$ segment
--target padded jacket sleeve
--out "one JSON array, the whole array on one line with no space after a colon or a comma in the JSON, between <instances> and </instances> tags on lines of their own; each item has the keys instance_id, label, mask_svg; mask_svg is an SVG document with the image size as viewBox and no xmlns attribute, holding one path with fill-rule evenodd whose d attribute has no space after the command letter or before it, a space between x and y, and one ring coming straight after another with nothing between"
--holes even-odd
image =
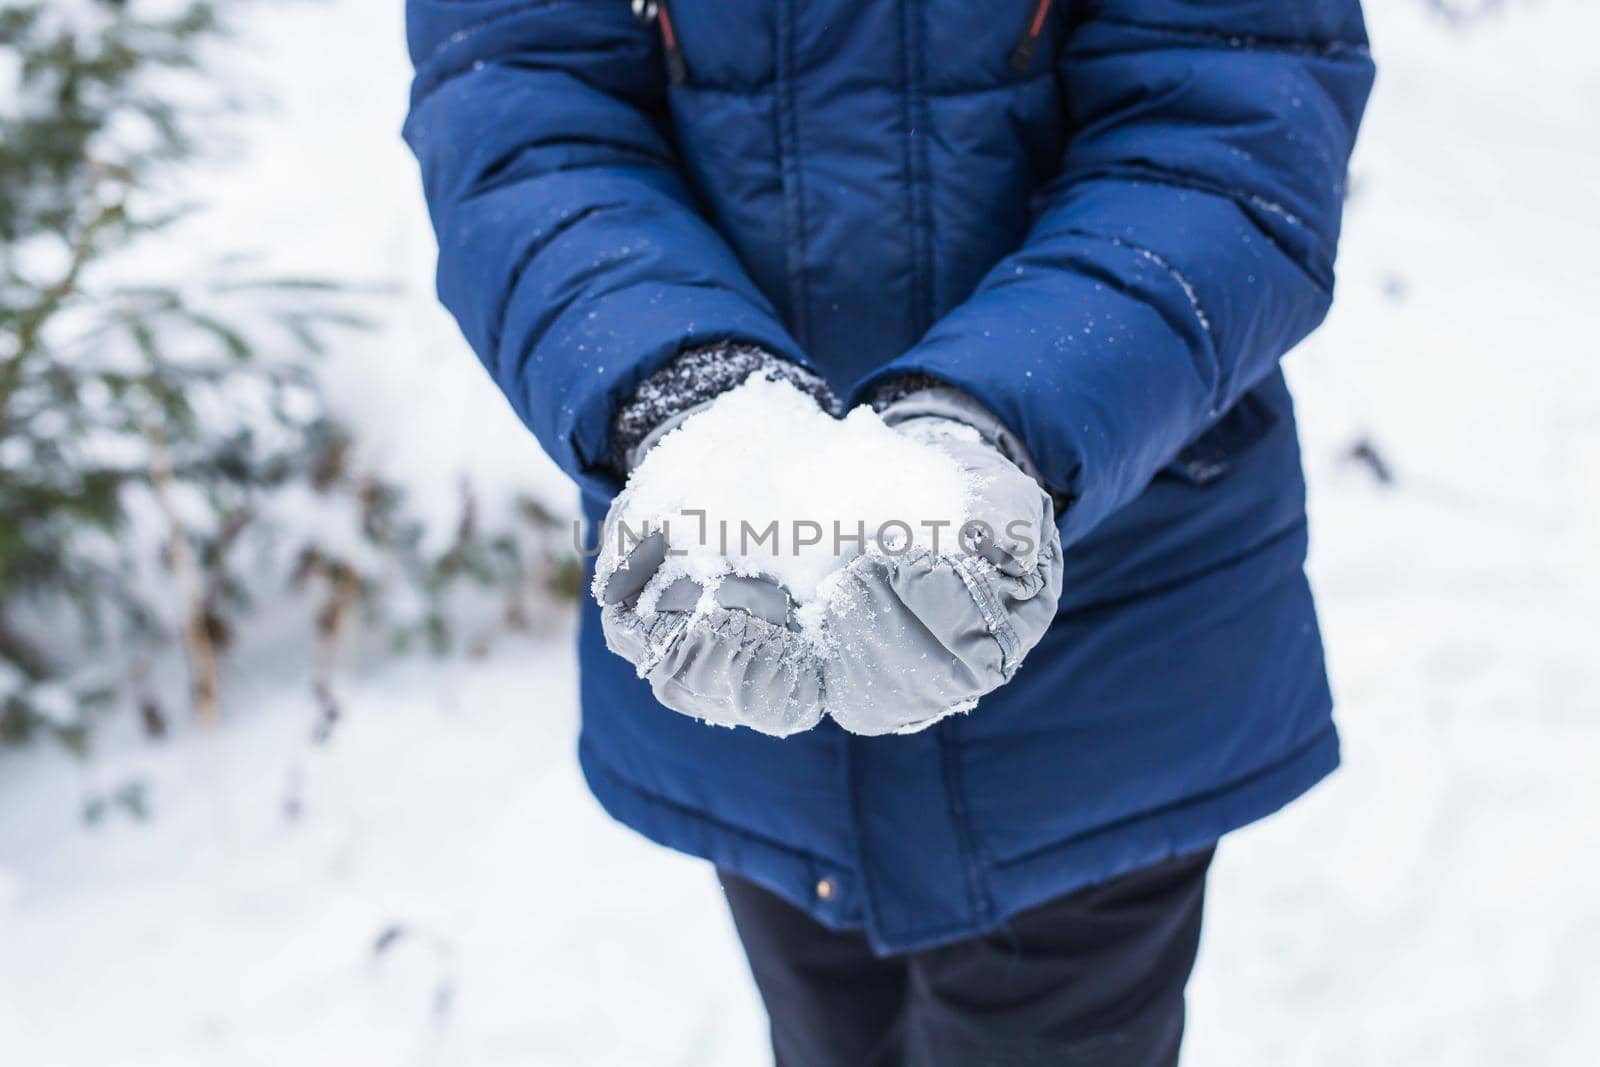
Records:
<instances>
[{"instance_id":1,"label":"padded jacket sleeve","mask_svg":"<svg viewBox=\"0 0 1600 1067\"><path fill-rule=\"evenodd\" d=\"M1063 522L1068 543L1138 494L1161 468L1275 367L1278 358L1318 324L1328 310L1347 163L1374 73L1357 0L1089 0L1070 5L1070 27L1056 72L1071 126L1059 176L1042 191L1034 224L1020 249L994 267L968 299L935 325L918 345L861 385L866 394L898 375L927 375L962 388L1019 433L1049 484L1072 499Z\"/></svg>"},{"instance_id":2,"label":"padded jacket sleeve","mask_svg":"<svg viewBox=\"0 0 1600 1067\"><path fill-rule=\"evenodd\" d=\"M407 0L408 43L415 70L405 137L418 159L439 247L438 284L441 297L515 409L552 457L589 492L608 496L615 487L606 469L612 413L640 381L683 349L725 339L748 343L800 362L798 347L727 246L697 210L666 132L665 72L657 35L634 17L627 0Z\"/></svg>"}]
</instances>

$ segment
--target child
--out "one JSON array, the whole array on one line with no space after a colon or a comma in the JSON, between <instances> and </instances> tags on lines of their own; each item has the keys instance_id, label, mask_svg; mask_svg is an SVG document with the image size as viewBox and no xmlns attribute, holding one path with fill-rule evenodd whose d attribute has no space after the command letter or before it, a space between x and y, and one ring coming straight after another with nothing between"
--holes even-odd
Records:
<instances>
[{"instance_id":1,"label":"child","mask_svg":"<svg viewBox=\"0 0 1600 1067\"><path fill-rule=\"evenodd\" d=\"M1048 505L1039 553L991 567L1025 592L982 618L994 643L934 658L952 681L934 693L987 692L976 709L929 724L926 706L877 702L865 719L827 715L830 680L891 690L905 683L897 644L865 630L818 677L732 715L759 729L709 727L685 692L747 692L752 678L718 621L769 634L783 627L782 593L768 588L705 613L661 611L657 647L618 638L635 589L614 588L583 613L581 761L593 793L615 817L657 841L715 862L769 1013L782 1065L1174 1064L1210 849L1222 834L1278 809L1333 770L1339 757L1312 598L1302 571L1307 531L1294 418L1278 360L1326 314L1347 162L1373 74L1357 0L741 0L407 0L410 46L417 70L406 137L419 158L440 247L439 290L476 351L549 454L580 483L591 523L662 431L757 372L795 383L826 406L874 403L893 424L929 417L978 431L973 461L1012 488L1031 477ZM903 625L943 641L971 623L958 583L937 565L872 586Z\"/></svg>"}]
</instances>

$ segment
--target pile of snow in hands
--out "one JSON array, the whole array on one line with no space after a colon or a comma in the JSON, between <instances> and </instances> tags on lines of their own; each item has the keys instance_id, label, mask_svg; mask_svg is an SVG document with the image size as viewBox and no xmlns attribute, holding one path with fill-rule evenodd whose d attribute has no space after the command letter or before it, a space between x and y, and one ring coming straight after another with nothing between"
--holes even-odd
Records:
<instances>
[{"instance_id":1,"label":"pile of snow in hands","mask_svg":"<svg viewBox=\"0 0 1600 1067\"><path fill-rule=\"evenodd\" d=\"M662 588L685 576L711 591L727 575L764 576L781 584L790 593L802 630L816 632L834 584L849 560L865 553L903 555L910 551L960 552L958 537L973 490L969 474L946 452L925 441L895 432L870 407L860 406L838 420L821 410L815 401L786 382L771 381L757 373L663 437L630 476L620 504L619 527L610 534L619 541L623 557L645 530L665 530L671 553L638 601L640 614L649 615ZM619 544L601 545L602 553L618 552Z\"/></svg>"}]
</instances>

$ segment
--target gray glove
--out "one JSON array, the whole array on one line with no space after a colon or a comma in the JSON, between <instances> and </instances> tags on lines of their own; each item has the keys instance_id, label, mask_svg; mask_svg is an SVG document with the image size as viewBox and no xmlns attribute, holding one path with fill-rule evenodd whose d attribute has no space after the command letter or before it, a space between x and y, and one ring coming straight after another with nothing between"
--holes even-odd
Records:
<instances>
[{"instance_id":1,"label":"gray glove","mask_svg":"<svg viewBox=\"0 0 1600 1067\"><path fill-rule=\"evenodd\" d=\"M848 731L869 735L919 730L954 712L969 709L978 698L1007 683L1053 620L1062 590L1062 551L1051 497L1002 447L1030 468L1025 452L999 421L963 394L947 388L913 393L884 410L885 421L950 453L978 483L972 519L951 544L918 544L902 556L862 555L847 565L825 618L831 646L822 670L827 711Z\"/></svg>"},{"instance_id":2,"label":"gray glove","mask_svg":"<svg viewBox=\"0 0 1600 1067\"><path fill-rule=\"evenodd\" d=\"M800 639L788 593L774 581L757 577L727 576L718 584L709 610L695 612L705 593L700 583L681 577L659 592L647 614L639 609L647 586L666 560L670 545L659 530L634 544L619 545L617 522L627 511L627 490L612 503L604 523L594 591L602 606L601 625L609 649L631 662L662 704L678 712L715 724L746 726L779 738L814 727L821 719L821 673L816 651ZM741 346L689 351L642 385L631 403L620 412L614 434L621 463L632 470L653 445L722 392L758 369L790 381L828 406L832 400L821 380L762 351Z\"/></svg>"}]
</instances>

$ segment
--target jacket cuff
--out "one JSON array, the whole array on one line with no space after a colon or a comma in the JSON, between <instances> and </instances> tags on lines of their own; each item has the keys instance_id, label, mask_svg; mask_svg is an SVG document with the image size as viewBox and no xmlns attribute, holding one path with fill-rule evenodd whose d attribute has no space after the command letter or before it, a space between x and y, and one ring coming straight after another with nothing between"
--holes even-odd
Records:
<instances>
[{"instance_id":1,"label":"jacket cuff","mask_svg":"<svg viewBox=\"0 0 1600 1067\"><path fill-rule=\"evenodd\" d=\"M731 341L686 350L639 383L631 397L619 407L613 419L609 465L622 476L631 471L651 445L689 416L725 392L745 382L752 374L761 373L771 380L785 381L813 397L823 409L832 413L837 403L825 380L797 364L756 346Z\"/></svg>"}]
</instances>

